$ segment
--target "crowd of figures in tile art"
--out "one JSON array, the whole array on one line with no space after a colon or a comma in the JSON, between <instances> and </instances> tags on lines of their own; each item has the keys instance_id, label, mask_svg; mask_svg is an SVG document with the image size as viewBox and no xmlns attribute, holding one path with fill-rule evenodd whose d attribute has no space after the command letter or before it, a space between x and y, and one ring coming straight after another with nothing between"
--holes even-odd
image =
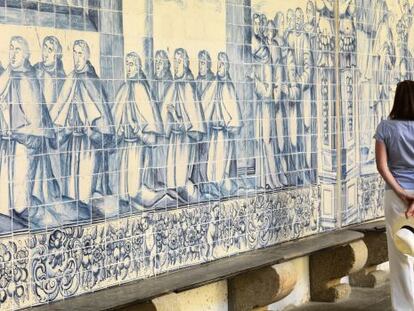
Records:
<instances>
[{"instance_id":1,"label":"crowd of figures in tile art","mask_svg":"<svg viewBox=\"0 0 414 311\"><path fill-rule=\"evenodd\" d=\"M234 63L224 51L212 56L207 50L200 50L197 61L192 62L185 48L177 48L171 54L166 50L154 50L151 76L147 77L140 56L135 52L127 53L124 62L125 80L110 100L90 58L92 52L86 40L74 40L72 55L64 53L58 38L51 35L42 39L42 60L33 67L30 62L30 46L23 36L13 36L9 43L9 63L0 75L0 213L6 222L11 216L15 230L29 226L33 228L133 213L150 208L160 209L193 203L204 202L293 186L316 184L318 177L324 177L324 170L334 182L336 171L335 136L336 61L335 10L333 1L307 1L306 6L275 13L274 18L251 11L251 64L245 64L244 76L234 83L231 75ZM356 115L360 116L360 155L362 164L373 163L372 132L379 120L388 114L393 82L411 77L412 69L410 50L406 44L411 24L411 9L407 1L399 1L402 14L396 25L398 49L396 49L389 19L389 11L385 0L374 1L372 12L358 6L357 1L347 0L339 3L339 72L343 119L342 129L349 140L345 144L355 141ZM372 101L355 112L355 83L359 82L359 91ZM63 58L73 58L73 69L68 75L63 68ZM247 84L253 88L251 99L238 95ZM243 145L253 142L253 152L246 153ZM250 170L239 163L241 159L253 163ZM368 54L357 54L357 47L366 47Z\"/></svg>"},{"instance_id":2,"label":"crowd of figures in tile art","mask_svg":"<svg viewBox=\"0 0 414 311\"><path fill-rule=\"evenodd\" d=\"M229 73L230 60L225 52L218 53L216 73L211 67L212 60L208 51L203 50L198 54L199 74L195 80L190 68L189 58L185 49L179 48L174 51L173 74L166 50L155 52L155 80L152 88L143 71L140 57L136 52L127 53L125 60L126 80L119 89L112 107L107 100L106 93L90 60L90 48L85 40L76 40L73 45L73 71L66 75L62 65L62 46L55 36L44 37L42 48L42 61L33 66L29 62L30 49L26 40L19 36L11 37L9 48L9 65L0 76L1 124L0 210L3 215L11 216L18 222L24 225L42 209L42 215L75 221L79 217L90 217L94 197L97 205L106 203L105 194L120 200L110 202L129 212L140 207L151 207L167 196L173 204L212 200L235 195L240 188L271 189L314 182L315 174L311 167L311 148L317 148L310 131L315 130L311 81L312 53L309 38L304 34L293 39L293 33L284 34L289 46L286 54L277 44L274 23L259 15L254 15L254 58L257 64L249 77L254 82L256 95L255 136L258 151L255 157L255 178L252 183L237 176L236 142L243 122L236 92ZM302 11L297 9L297 32L304 27ZM280 83L288 78L304 81L294 86ZM296 71L282 72L285 60ZM64 215L59 213L55 207L64 204ZM290 102L288 108L283 104L286 96ZM302 102L300 98L307 98L310 102Z\"/></svg>"},{"instance_id":3,"label":"crowd of figures in tile art","mask_svg":"<svg viewBox=\"0 0 414 311\"><path fill-rule=\"evenodd\" d=\"M206 50L199 53L200 68L199 77L195 80L189 66L189 58L185 49L179 48L174 53L174 76L171 72L170 62L165 51L157 51L155 56L156 70L155 88L151 89L142 68L140 57L134 52L128 53L125 58L126 80L119 89L112 107L108 104L105 91L89 59L91 51L86 40L76 40L73 45L73 71L66 76L62 64L62 50L59 40L51 35L43 40L43 61L33 66L29 62L29 45L22 36L11 37L9 48L9 65L0 76L1 107L1 123L0 212L24 224L42 208L43 215L77 220L69 211L76 211L77 216L89 217L92 201L111 194L125 204L128 210L137 206L150 207L167 195L176 204L215 199L235 194L239 187L235 141L243 123L235 89L229 74L230 62L225 52L217 54L217 73L212 73L210 55ZM274 111L271 63L272 58L266 45L261 45L254 54L266 61L254 77L256 83L260 109L257 116L258 144L262 151L256 160L257 188L272 189L288 184L284 172L276 166L283 160L276 157L277 145L273 144ZM58 214L54 208L60 204L65 204L64 215ZM267 86L263 81L271 81Z\"/></svg>"},{"instance_id":4,"label":"crowd of figures in tile art","mask_svg":"<svg viewBox=\"0 0 414 311\"><path fill-rule=\"evenodd\" d=\"M0 234L5 234L0 241L0 308L14 309L57 300L200 263L382 216L384 183L375 171L373 134L377 125L389 112L395 84L402 79L414 79L414 9L409 0L299 0L288 3L283 0L24 0L0 1L0 30L4 30L0 59L4 66L0 66Z\"/></svg>"}]
</instances>

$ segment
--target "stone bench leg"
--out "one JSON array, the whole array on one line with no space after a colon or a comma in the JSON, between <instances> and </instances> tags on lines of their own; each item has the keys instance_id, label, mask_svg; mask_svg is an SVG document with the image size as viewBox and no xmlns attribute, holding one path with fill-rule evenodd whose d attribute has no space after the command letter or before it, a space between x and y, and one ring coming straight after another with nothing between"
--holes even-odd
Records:
<instances>
[{"instance_id":1,"label":"stone bench leg","mask_svg":"<svg viewBox=\"0 0 414 311\"><path fill-rule=\"evenodd\" d=\"M365 236L363 240L367 247L368 251L368 257L367 262L364 268L360 271L350 274L349 279L350 285L354 286L363 287L367 287L374 288L383 284L388 278L388 274L386 271L380 270L377 267L378 265L388 261L387 240L385 232L365 232Z\"/></svg>"},{"instance_id":2,"label":"stone bench leg","mask_svg":"<svg viewBox=\"0 0 414 311\"><path fill-rule=\"evenodd\" d=\"M277 265L263 268L241 274L228 280L228 301L229 311L236 311L267 310L266 306L280 300L290 294L296 285L297 277L294 265L288 262Z\"/></svg>"},{"instance_id":3,"label":"stone bench leg","mask_svg":"<svg viewBox=\"0 0 414 311\"><path fill-rule=\"evenodd\" d=\"M175 293L175 292L158 297L153 299L149 302L144 304L139 304L132 306L127 309L122 309L122 311L175 311L216 310L227 310L227 284L225 280L217 282L191 289Z\"/></svg>"},{"instance_id":4,"label":"stone bench leg","mask_svg":"<svg viewBox=\"0 0 414 311\"><path fill-rule=\"evenodd\" d=\"M334 302L343 299L348 298L351 291L349 284L341 284L339 279L352 273L358 271L364 267L367 259L368 253L365 243L361 240L346 245L319 251L311 255L309 259L310 271L310 282L311 300L315 301Z\"/></svg>"}]
</instances>

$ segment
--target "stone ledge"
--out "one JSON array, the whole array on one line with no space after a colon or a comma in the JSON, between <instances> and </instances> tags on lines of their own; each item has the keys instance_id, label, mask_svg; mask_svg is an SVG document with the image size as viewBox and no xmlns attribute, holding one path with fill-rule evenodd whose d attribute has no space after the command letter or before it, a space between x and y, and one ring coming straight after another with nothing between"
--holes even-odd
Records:
<instances>
[{"instance_id":1,"label":"stone ledge","mask_svg":"<svg viewBox=\"0 0 414 311\"><path fill-rule=\"evenodd\" d=\"M385 232L386 228L385 227L385 222L384 218L381 218L381 219L364 223L363 224L353 225L346 228L346 229L350 230L354 230L360 232Z\"/></svg>"},{"instance_id":2,"label":"stone ledge","mask_svg":"<svg viewBox=\"0 0 414 311\"><path fill-rule=\"evenodd\" d=\"M73 310L113 310L130 306L169 293L182 291L221 280L260 268L277 264L335 246L345 245L362 239L364 235L359 232L348 230L339 230L337 231L320 234L294 241L284 243L270 247L244 253L234 256L220 259L203 264L182 269L161 275L157 277L136 281L117 287L113 287L46 305L42 305L30 309L38 311L65 310L69 307Z\"/></svg>"}]
</instances>

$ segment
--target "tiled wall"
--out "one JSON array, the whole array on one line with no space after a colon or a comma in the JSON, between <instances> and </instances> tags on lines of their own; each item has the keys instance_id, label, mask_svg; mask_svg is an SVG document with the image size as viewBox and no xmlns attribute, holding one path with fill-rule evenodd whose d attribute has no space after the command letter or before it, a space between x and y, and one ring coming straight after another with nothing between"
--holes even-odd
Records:
<instances>
[{"instance_id":1,"label":"tiled wall","mask_svg":"<svg viewBox=\"0 0 414 311\"><path fill-rule=\"evenodd\" d=\"M16 309L66 298L184 267L318 233L381 216L383 184L375 169L372 138L376 125L389 111L396 81L412 78L414 68L411 51L414 46L412 3L394 0L101 0L0 0L1 61L0 90L0 274L0 309Z\"/></svg>"}]
</instances>

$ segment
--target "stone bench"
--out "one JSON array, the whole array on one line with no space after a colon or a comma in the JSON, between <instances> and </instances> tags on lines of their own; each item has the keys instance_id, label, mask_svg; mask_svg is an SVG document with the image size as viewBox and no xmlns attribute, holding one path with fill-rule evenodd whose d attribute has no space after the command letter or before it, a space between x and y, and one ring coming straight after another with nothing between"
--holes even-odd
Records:
<instances>
[{"instance_id":1,"label":"stone bench","mask_svg":"<svg viewBox=\"0 0 414 311\"><path fill-rule=\"evenodd\" d=\"M239 254L236 256L223 258L211 262L174 271L155 277L128 283L117 287L113 287L45 305L35 307L31 310L40 311L63 310L124 310L157 310L154 297L159 301L166 297L171 300L170 294L174 295L178 293L222 280L227 280L229 310L251 310L257 307L264 307L286 296L293 290L296 280L295 270L289 267L289 261L293 259L314 254L321 254L333 249L342 250L341 254L347 254L351 251L357 251L364 234L353 230L340 230L307 237L266 248ZM325 273L322 278L318 275L317 280L324 282L324 285L319 287L322 291L329 291L334 279L347 275L349 271L357 268L355 263L364 266L366 258L366 252L359 255L355 253L353 257L348 255L343 258L337 258L344 262L340 264L347 268L331 275ZM317 261L320 256L316 255L315 260Z\"/></svg>"},{"instance_id":2,"label":"stone bench","mask_svg":"<svg viewBox=\"0 0 414 311\"><path fill-rule=\"evenodd\" d=\"M352 286L375 288L381 285L388 279L388 272L378 269L378 265L388 261L387 243L385 221L382 219L380 220L351 227L350 229L360 232L364 234L363 242L366 244L368 251L368 256L366 264L362 270L349 275L349 281Z\"/></svg>"}]
</instances>

